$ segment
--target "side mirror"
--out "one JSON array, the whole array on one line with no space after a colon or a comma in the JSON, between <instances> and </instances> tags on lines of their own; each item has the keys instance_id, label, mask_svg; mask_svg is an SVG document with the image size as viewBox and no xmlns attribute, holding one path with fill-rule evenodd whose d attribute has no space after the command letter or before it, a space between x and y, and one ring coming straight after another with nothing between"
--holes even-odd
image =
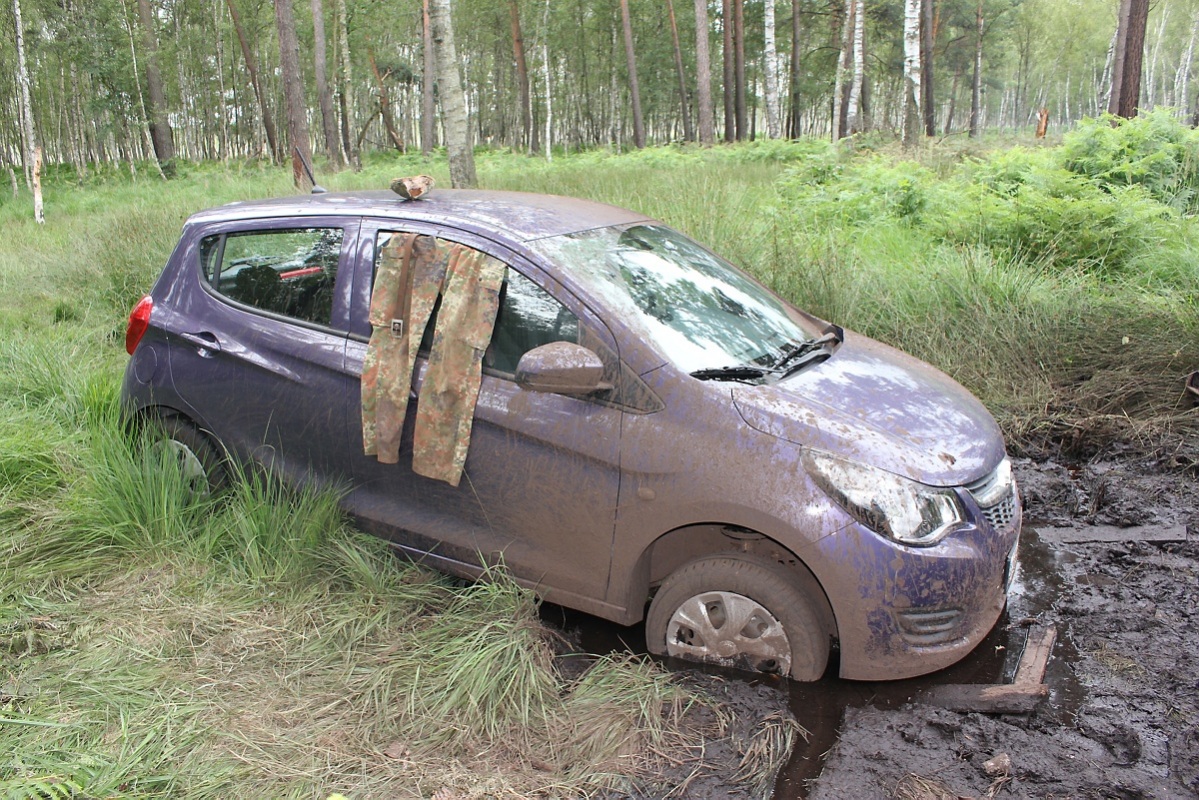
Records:
<instances>
[{"instance_id":1,"label":"side mirror","mask_svg":"<svg viewBox=\"0 0 1199 800\"><path fill-rule=\"evenodd\" d=\"M599 390L610 389L611 385L603 381L604 364L596 353L578 344L567 342L553 342L530 350L521 357L516 367L515 380L519 387L530 391L552 393L570 396L583 396Z\"/></svg>"}]
</instances>

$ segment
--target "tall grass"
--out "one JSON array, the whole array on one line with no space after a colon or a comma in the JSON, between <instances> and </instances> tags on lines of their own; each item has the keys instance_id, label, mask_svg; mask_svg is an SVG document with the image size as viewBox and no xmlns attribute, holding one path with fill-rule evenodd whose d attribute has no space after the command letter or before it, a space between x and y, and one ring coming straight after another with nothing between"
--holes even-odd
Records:
<instances>
[{"instance_id":1,"label":"tall grass","mask_svg":"<svg viewBox=\"0 0 1199 800\"><path fill-rule=\"evenodd\" d=\"M286 172L254 164L186 165L179 180L100 172L79 186L48 182L47 226L35 226L18 202L0 203L0 721L0 793L11 796L317 797L336 790L355 798L453 790L461 794L575 796L652 782L659 769L704 737L725 736L720 716L692 714L704 700L652 665L627 657L600 659L580 676L559 671L555 637L539 623L533 598L502 576L467 586L394 559L385 545L349 529L330 493L287 490L257 474L234 472L231 489L218 499L193 493L171 457L148 433L131 437L116 420L124 318L133 302L151 287L188 213L217 203L289 192ZM947 370L986 400L1018 448L1069 447L1081 452L1107 441L1193 432L1178 378L1198 363L1196 223L1172 210L1133 226L1119 265L1063 256L1062 243L1084 239L1050 235L1051 257L991 235L981 188L962 188L984 173L991 189L1012 176L1036 183L1038 157L929 149L906 166L886 152L850 154L821 143L799 142L708 150L676 146L620 156L596 152L548 162L505 153L480 153L480 179L488 187L565 193L637 208L698 237L803 307L913 352ZM742 748L741 782L758 795L798 731L783 719L766 722ZM384 187L397 174L430 172L446 185L445 161L379 157L360 172L321 177L331 189Z\"/></svg>"}]
</instances>

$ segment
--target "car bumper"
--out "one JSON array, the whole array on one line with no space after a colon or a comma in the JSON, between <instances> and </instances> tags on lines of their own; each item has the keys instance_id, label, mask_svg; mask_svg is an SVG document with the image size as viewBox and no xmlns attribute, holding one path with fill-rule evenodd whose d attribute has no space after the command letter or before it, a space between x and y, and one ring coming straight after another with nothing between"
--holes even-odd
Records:
<instances>
[{"instance_id":1,"label":"car bumper","mask_svg":"<svg viewBox=\"0 0 1199 800\"><path fill-rule=\"evenodd\" d=\"M836 618L840 645L840 676L858 680L886 680L913 677L946 668L972 651L993 627L1006 606L1022 520L1018 502L1001 530L994 528L984 519L964 527L931 548L907 547L883 538L855 523L818 543L823 563L836 565L833 576L821 576Z\"/></svg>"}]
</instances>

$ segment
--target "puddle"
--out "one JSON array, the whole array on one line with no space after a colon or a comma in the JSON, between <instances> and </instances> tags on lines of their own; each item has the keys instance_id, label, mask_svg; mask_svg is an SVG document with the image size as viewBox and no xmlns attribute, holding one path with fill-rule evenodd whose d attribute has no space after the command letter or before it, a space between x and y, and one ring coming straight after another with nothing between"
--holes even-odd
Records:
<instances>
[{"instance_id":1,"label":"puddle","mask_svg":"<svg viewBox=\"0 0 1199 800\"><path fill-rule=\"evenodd\" d=\"M1063 583L1057 569L1057 558L1070 557L1068 553L1057 555L1036 536L1032 522L1025 522L1009 604L996 626L972 653L952 667L930 675L901 681L871 682L845 681L832 676L837 672L836 653L825 678L815 683L801 684L779 679L664 659L672 669L699 671L755 686L766 685L785 695L790 710L810 734L807 742L800 741L776 780L775 798L805 798L811 782L820 775L827 753L838 740L845 709L868 706L891 710L915 699L920 692L942 684L990 684L1012 682L1028 635L1025 621L1047 614L1062 593ZM542 619L576 636L585 652L598 654L617 652L645 653L644 625L626 627L546 603L542 608ZM1059 625L1058 636L1045 678L1051 692L1038 715L1061 724L1071 724L1086 695L1069 666L1078 657L1068 632Z\"/></svg>"}]
</instances>

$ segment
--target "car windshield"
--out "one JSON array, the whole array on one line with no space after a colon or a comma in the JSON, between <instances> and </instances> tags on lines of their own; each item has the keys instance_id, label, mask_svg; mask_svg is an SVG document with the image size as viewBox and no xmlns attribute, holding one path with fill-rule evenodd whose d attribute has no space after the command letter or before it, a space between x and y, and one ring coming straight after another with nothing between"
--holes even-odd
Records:
<instances>
[{"instance_id":1,"label":"car windshield","mask_svg":"<svg viewBox=\"0 0 1199 800\"><path fill-rule=\"evenodd\" d=\"M652 341L660 353L681 370L692 372L736 366L770 367L812 336L791 316L781 301L726 262L678 232L660 225L632 224L591 230L537 240L531 245L582 282L626 323Z\"/></svg>"}]
</instances>

